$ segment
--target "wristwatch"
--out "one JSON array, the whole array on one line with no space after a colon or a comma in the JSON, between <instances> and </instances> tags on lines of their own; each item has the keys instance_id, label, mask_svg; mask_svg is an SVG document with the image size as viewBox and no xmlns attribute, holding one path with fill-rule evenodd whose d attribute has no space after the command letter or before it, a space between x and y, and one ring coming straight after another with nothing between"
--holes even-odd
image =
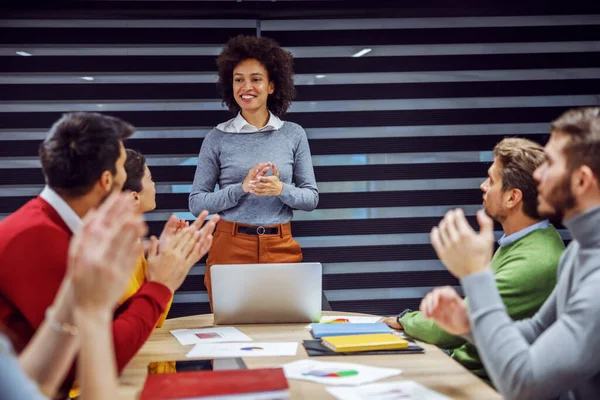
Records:
<instances>
[{"instance_id":1,"label":"wristwatch","mask_svg":"<svg viewBox=\"0 0 600 400\"><path fill-rule=\"evenodd\" d=\"M402 318L407 314L413 312L413 310L409 309L405 309L405 310L401 312L401 313L397 315L396 320L399 325L402 326L401 321L400 323L401 318Z\"/></svg>"}]
</instances>

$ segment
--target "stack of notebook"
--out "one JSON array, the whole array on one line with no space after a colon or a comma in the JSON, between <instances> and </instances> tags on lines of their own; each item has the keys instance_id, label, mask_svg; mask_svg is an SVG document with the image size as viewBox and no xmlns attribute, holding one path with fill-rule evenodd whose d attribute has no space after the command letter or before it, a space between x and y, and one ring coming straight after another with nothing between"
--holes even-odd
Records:
<instances>
[{"instance_id":1,"label":"stack of notebook","mask_svg":"<svg viewBox=\"0 0 600 400\"><path fill-rule=\"evenodd\" d=\"M328 349L337 353L369 352L371 351L400 350L409 348L409 342L393 334L393 330L383 323L373 323L369 324L312 324L312 331L314 338L322 340L321 344Z\"/></svg>"}]
</instances>

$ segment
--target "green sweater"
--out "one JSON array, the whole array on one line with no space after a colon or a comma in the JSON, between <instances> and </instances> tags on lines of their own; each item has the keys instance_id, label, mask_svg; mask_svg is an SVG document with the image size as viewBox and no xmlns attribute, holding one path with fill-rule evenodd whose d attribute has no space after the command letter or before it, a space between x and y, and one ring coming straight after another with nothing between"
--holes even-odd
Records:
<instances>
[{"instance_id":1,"label":"green sweater","mask_svg":"<svg viewBox=\"0 0 600 400\"><path fill-rule=\"evenodd\" d=\"M557 266L561 255L565 247L563 241L553 226L543 229L538 229L510 244L499 248L494 255L491 265L497 287L508 313L513 320L519 320L533 316L550 294L556 285ZM474 345L459 337L451 335L440 328L431 320L425 319L420 312L413 312L405 315L400 321L406 334L417 339L427 342L452 351L452 357L472 372L485 380L489 379Z\"/></svg>"}]
</instances>

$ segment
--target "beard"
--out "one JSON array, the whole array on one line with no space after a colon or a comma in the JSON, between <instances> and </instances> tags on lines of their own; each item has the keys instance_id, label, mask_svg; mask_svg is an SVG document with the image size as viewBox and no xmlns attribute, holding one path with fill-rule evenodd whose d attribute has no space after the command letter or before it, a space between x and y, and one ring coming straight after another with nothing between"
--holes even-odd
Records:
<instances>
[{"instance_id":1,"label":"beard","mask_svg":"<svg viewBox=\"0 0 600 400\"><path fill-rule=\"evenodd\" d=\"M565 174L561 179L550 191L547 197L544 197L545 202L554 210L550 211L546 211L540 210L540 206L538 202L538 212L542 218L549 219L554 224L563 222L565 211L573 208L576 204L576 200L571 190L570 174Z\"/></svg>"}]
</instances>

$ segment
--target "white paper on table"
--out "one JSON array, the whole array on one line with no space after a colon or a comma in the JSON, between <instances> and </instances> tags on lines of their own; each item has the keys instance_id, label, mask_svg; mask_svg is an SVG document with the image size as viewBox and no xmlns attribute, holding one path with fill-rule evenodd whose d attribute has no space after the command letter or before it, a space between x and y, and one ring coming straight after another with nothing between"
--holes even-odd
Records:
<instances>
[{"instance_id":1,"label":"white paper on table","mask_svg":"<svg viewBox=\"0 0 600 400\"><path fill-rule=\"evenodd\" d=\"M378 323L381 317L374 316L376 317L366 316L322 316L322 317L319 323L325 323L330 322L336 320L349 320L345 323ZM310 330L312 329L311 323L305 327Z\"/></svg>"},{"instance_id":2,"label":"white paper on table","mask_svg":"<svg viewBox=\"0 0 600 400\"><path fill-rule=\"evenodd\" d=\"M254 342L252 343L226 343L204 344L196 344L192 350L185 356L189 358L219 358L242 357L277 356L295 356L297 352L298 342L278 342L260 343Z\"/></svg>"},{"instance_id":3,"label":"white paper on table","mask_svg":"<svg viewBox=\"0 0 600 400\"><path fill-rule=\"evenodd\" d=\"M305 380L330 385L342 385L354 386L372 382L401 374L402 370L398 369L374 367L359 364L335 362L317 361L308 359L301 360L283 365L284 373L288 379L292 379Z\"/></svg>"},{"instance_id":4,"label":"white paper on table","mask_svg":"<svg viewBox=\"0 0 600 400\"><path fill-rule=\"evenodd\" d=\"M252 341L252 339L234 327L214 327L210 328L190 329L182 329L169 331L183 345L212 343L235 342L243 342Z\"/></svg>"},{"instance_id":5,"label":"white paper on table","mask_svg":"<svg viewBox=\"0 0 600 400\"><path fill-rule=\"evenodd\" d=\"M418 383L413 381L400 381L396 382L391 382L370 384L359 387L348 388L340 387L330 387L326 388L327 392L339 400L394 400L398 399L409 400L451 400L450 398L433 391Z\"/></svg>"}]
</instances>

